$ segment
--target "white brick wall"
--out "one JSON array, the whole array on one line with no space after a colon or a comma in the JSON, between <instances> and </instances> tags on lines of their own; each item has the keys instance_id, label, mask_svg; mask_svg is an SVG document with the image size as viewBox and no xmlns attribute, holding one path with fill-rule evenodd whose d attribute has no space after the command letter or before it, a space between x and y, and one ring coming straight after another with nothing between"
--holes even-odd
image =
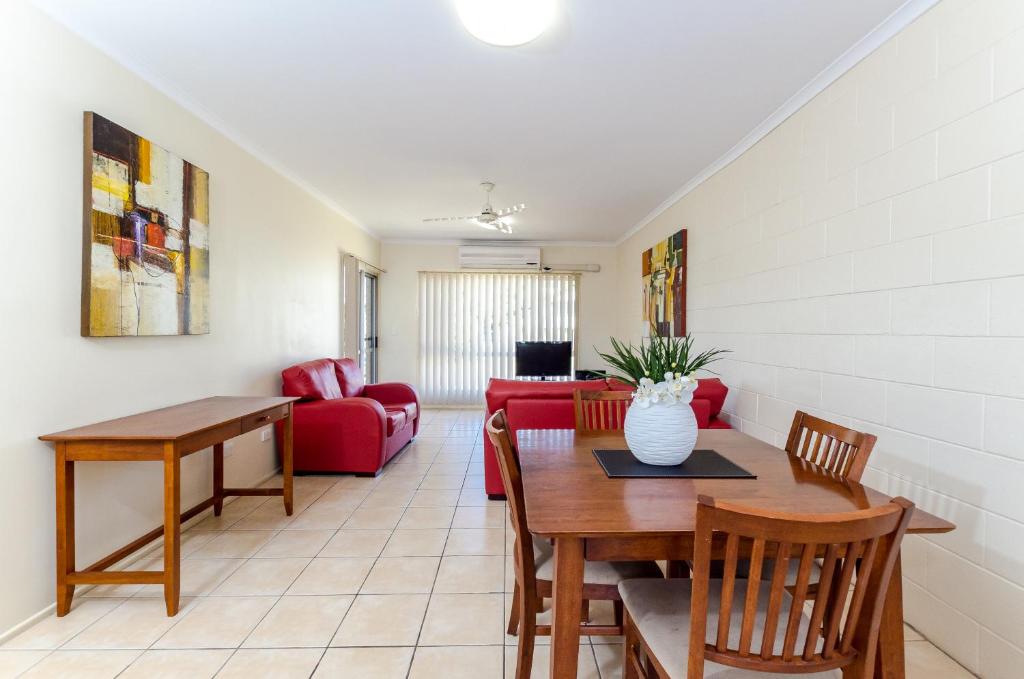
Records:
<instances>
[{"instance_id":1,"label":"white brick wall","mask_svg":"<svg viewBox=\"0 0 1024 679\"><path fill-rule=\"evenodd\" d=\"M1024 667L1024 0L945 0L866 58L742 156L674 204L619 248L623 335L638 338L641 326L636 298L640 251L682 226L690 229L689 324L701 343L735 351L720 369L731 391L725 410L734 427L781 446L797 407L876 434L880 439L864 481L885 492L904 495L959 525L952 535L909 538L905 549L906 613L910 623L972 670L986 677L1020 677Z\"/></svg>"}]
</instances>

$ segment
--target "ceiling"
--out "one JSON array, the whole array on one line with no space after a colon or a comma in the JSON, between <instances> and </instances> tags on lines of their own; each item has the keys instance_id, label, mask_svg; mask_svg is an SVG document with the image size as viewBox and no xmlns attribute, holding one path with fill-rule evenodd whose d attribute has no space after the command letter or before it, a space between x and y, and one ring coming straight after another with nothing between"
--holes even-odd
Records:
<instances>
[{"instance_id":1,"label":"ceiling","mask_svg":"<svg viewBox=\"0 0 1024 679\"><path fill-rule=\"evenodd\" d=\"M528 210L515 217L515 239L614 242L751 131L830 64L900 7L904 0L563 0L557 25L534 42L518 48L491 47L476 40L464 30L448 0L37 0L37 4L254 151L352 216L359 223L383 238L508 238L465 222L422 223L422 217L474 214L482 205L481 180L495 181L494 208L525 202Z\"/></svg>"}]
</instances>

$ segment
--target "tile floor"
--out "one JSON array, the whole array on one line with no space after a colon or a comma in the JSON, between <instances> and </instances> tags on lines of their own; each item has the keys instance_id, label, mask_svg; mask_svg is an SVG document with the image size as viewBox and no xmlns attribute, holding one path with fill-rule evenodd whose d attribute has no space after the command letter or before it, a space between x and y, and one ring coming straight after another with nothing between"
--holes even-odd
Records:
<instances>
[{"instance_id":1,"label":"tile floor","mask_svg":"<svg viewBox=\"0 0 1024 679\"><path fill-rule=\"evenodd\" d=\"M98 587L78 595L69 616L46 618L0 647L0 677L283 677L500 679L514 675L516 638L504 634L512 591L511 528L507 526L505 503L489 502L484 494L480 411L427 410L419 438L374 479L348 476L296 477L296 515L286 518L279 499L240 498L227 505L221 517L202 518L183 534L182 607L176 618L166 618L161 588L153 586ZM908 628L907 654L909 679L950 679L972 675ZM580 677L607 679L621 676L621 645L610 637L585 640L580 652ZM547 677L548 639L539 639L533 677ZM594 606L595 618L610 616L610 610ZM159 558L158 550L142 561L143 567Z\"/></svg>"}]
</instances>

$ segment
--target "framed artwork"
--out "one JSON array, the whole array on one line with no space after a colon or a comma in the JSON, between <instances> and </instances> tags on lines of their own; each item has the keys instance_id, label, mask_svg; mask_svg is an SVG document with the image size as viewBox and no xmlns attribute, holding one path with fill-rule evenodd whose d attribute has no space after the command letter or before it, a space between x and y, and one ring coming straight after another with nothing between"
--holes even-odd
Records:
<instances>
[{"instance_id":1,"label":"framed artwork","mask_svg":"<svg viewBox=\"0 0 1024 679\"><path fill-rule=\"evenodd\" d=\"M142 137L94 113L84 113L85 160L84 185L84 227L81 335L98 337L208 334L209 328L209 173Z\"/></svg>"},{"instance_id":2,"label":"framed artwork","mask_svg":"<svg viewBox=\"0 0 1024 679\"><path fill-rule=\"evenodd\" d=\"M665 337L684 337L686 333L686 271L687 231L683 229L642 253L643 309L643 317L650 335Z\"/></svg>"}]
</instances>

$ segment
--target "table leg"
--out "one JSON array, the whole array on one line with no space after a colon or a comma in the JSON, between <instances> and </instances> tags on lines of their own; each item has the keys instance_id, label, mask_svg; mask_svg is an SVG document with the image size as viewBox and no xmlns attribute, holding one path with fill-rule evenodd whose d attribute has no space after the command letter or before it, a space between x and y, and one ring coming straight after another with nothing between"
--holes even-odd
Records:
<instances>
[{"instance_id":1,"label":"table leg","mask_svg":"<svg viewBox=\"0 0 1024 679\"><path fill-rule=\"evenodd\" d=\"M213 491L214 503L213 507L215 516L221 516L223 505L224 475L224 444L221 442L213 445Z\"/></svg>"},{"instance_id":2,"label":"table leg","mask_svg":"<svg viewBox=\"0 0 1024 679\"><path fill-rule=\"evenodd\" d=\"M65 616L70 610L75 586L67 584L67 575L75 570L75 495L74 462L66 458L67 444L59 441L56 445L55 468L56 491L56 616Z\"/></svg>"},{"instance_id":3,"label":"table leg","mask_svg":"<svg viewBox=\"0 0 1024 679\"><path fill-rule=\"evenodd\" d=\"M164 595L168 617L178 612L180 585L180 457L174 445L169 443L165 445L164 456Z\"/></svg>"},{"instance_id":4,"label":"table leg","mask_svg":"<svg viewBox=\"0 0 1024 679\"><path fill-rule=\"evenodd\" d=\"M891 581L884 602L880 624L878 644L875 660L875 679L905 679L905 658L901 556L897 554Z\"/></svg>"},{"instance_id":5,"label":"table leg","mask_svg":"<svg viewBox=\"0 0 1024 679\"><path fill-rule=\"evenodd\" d=\"M288 404L288 414L283 423L282 466L283 484L283 498L286 514L290 516L293 514L293 405Z\"/></svg>"},{"instance_id":6,"label":"table leg","mask_svg":"<svg viewBox=\"0 0 1024 679\"><path fill-rule=\"evenodd\" d=\"M555 540L552 625L551 637L550 672L551 679L576 679L579 649L584 564L582 539L560 537Z\"/></svg>"}]
</instances>

